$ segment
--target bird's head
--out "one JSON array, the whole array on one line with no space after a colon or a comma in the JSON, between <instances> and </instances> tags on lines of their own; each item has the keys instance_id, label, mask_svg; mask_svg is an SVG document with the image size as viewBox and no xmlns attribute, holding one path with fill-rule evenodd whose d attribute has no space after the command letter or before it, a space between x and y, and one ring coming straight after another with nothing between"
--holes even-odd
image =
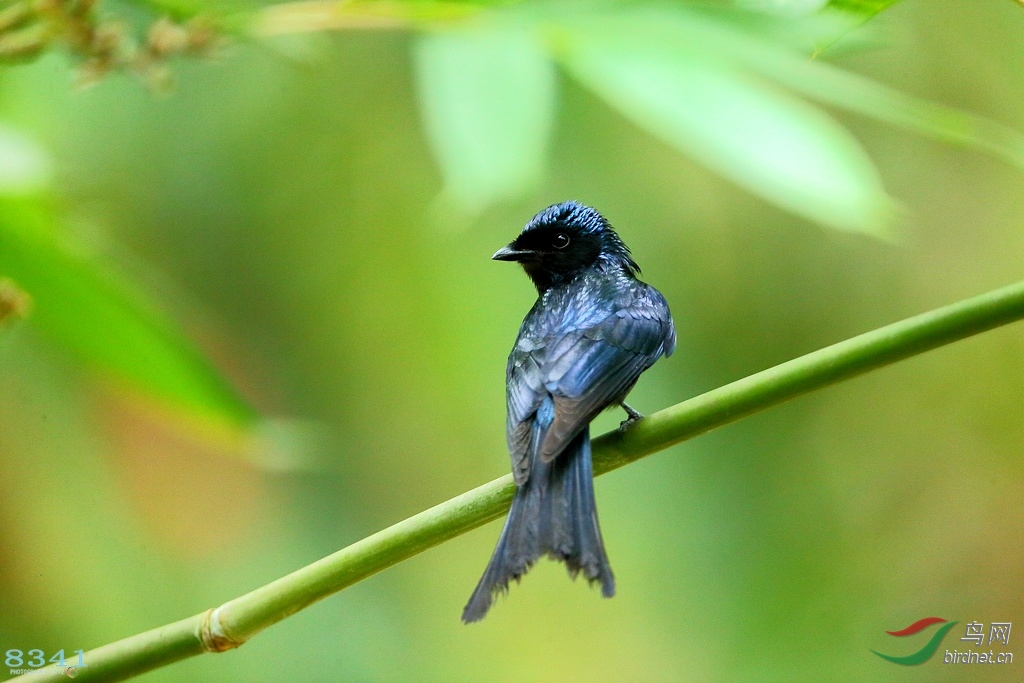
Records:
<instances>
[{"instance_id":1,"label":"bird's head","mask_svg":"<svg viewBox=\"0 0 1024 683\"><path fill-rule=\"evenodd\" d=\"M600 264L620 268L632 275L639 273L639 268L630 256L629 250L602 215L594 209L572 201L549 206L534 217L515 240L495 253L492 259L519 262L541 292L553 284L571 277L587 267Z\"/></svg>"}]
</instances>

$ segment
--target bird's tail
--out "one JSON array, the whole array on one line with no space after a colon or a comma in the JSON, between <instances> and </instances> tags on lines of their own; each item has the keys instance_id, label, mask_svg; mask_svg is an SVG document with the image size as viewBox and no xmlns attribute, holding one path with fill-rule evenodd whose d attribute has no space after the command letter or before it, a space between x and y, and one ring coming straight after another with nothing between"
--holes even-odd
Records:
<instances>
[{"instance_id":1,"label":"bird's tail","mask_svg":"<svg viewBox=\"0 0 1024 683\"><path fill-rule=\"evenodd\" d=\"M613 597L615 590L614 577L606 554L598 522L594 493L589 428L585 428L553 461L545 463L540 457L531 457L529 480L517 489L507 518L491 560L463 612L462 618L467 624L482 619L489 609L496 593L507 591L510 579L519 580L543 554L564 562L572 578L581 572L591 583L600 582L604 597ZM536 454L540 449L531 447L531 452Z\"/></svg>"}]
</instances>

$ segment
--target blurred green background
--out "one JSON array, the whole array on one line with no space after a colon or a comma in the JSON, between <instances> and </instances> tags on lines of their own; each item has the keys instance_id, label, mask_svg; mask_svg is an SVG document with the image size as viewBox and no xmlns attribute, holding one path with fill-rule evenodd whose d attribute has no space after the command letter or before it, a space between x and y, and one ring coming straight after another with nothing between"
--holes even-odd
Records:
<instances>
[{"instance_id":1,"label":"blurred green background","mask_svg":"<svg viewBox=\"0 0 1024 683\"><path fill-rule=\"evenodd\" d=\"M574 197L606 214L674 310L680 349L641 378L630 403L648 413L787 359L906 316L1018 280L1024 275L1024 175L1008 163L837 111L833 115L860 140L901 211L890 240L821 227L738 188L630 123L573 80L560 73L547 171L533 188L464 216L437 198L443 182L420 117L409 33L371 30L312 36L303 43L234 44L214 62L183 60L172 66L178 85L163 97L116 73L86 91L73 89L68 57L57 53L0 70L0 121L45 150L53 172L47 201L74 253L110 264L177 324L267 422L251 428L264 447L240 446L237 436L178 413L120 376L89 364L41 327L44 309L0 330L0 649L86 649L205 610L509 470L504 438L503 363L534 292L519 269L488 260L542 206ZM1024 412L1024 329L1012 325L793 402L601 477L596 484L602 526L620 593L608 602L545 560L480 625L463 626L457 617L494 547L499 521L444 544L289 618L236 651L187 661L147 675L147 681L736 681L1017 680L1024 661ZM831 62L911 94L1024 128L1024 8L1009 0L903 0L870 23L882 34L869 46L826 54ZM931 662L900 668L870 653L909 654L925 641L884 635L932 614L951 620L1016 623L1008 648L1022 660L1005 666L945 666L943 649L967 649L956 626ZM622 418L599 417L598 433Z\"/></svg>"}]
</instances>

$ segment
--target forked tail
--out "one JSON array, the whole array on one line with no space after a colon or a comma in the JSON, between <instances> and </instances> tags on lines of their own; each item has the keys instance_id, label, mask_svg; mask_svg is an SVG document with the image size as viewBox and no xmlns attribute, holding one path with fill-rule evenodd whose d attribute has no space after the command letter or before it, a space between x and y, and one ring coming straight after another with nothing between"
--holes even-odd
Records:
<instances>
[{"instance_id":1,"label":"forked tail","mask_svg":"<svg viewBox=\"0 0 1024 683\"><path fill-rule=\"evenodd\" d=\"M614 578L605 550L598 522L594 493L589 428L585 428L553 461L544 464L541 458L531 456L529 480L517 489L505 524L490 562L464 610L462 620L467 623L478 621L486 615L496 593L507 591L510 579L519 580L543 554L564 562L572 578L581 572L590 583L600 582L604 597L613 597L615 590Z\"/></svg>"}]
</instances>

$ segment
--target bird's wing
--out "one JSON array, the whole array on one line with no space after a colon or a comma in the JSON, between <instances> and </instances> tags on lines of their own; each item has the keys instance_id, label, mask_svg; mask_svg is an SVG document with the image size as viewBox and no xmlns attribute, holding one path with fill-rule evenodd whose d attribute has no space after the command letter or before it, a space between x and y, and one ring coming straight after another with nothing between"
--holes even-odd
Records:
<instances>
[{"instance_id":1,"label":"bird's wing","mask_svg":"<svg viewBox=\"0 0 1024 683\"><path fill-rule=\"evenodd\" d=\"M647 301L619 309L593 326L583 329L575 339L562 341L546 360L545 387L554 399L554 418L540 445L540 456L545 462L554 459L577 434L605 407L622 400L638 379L639 375L671 348L675 333L666 310Z\"/></svg>"},{"instance_id":2,"label":"bird's wing","mask_svg":"<svg viewBox=\"0 0 1024 683\"><path fill-rule=\"evenodd\" d=\"M530 446L533 418L547 393L543 381L543 371L534 354L543 353L543 347L535 347L530 343L524 344L522 334L508 360L506 383L507 407L507 437L514 479L517 484L523 484L529 478L529 461L528 454Z\"/></svg>"},{"instance_id":3,"label":"bird's wing","mask_svg":"<svg viewBox=\"0 0 1024 683\"><path fill-rule=\"evenodd\" d=\"M509 358L507 373L508 442L515 482L522 485L529 477L531 444L538 411L547 396L553 398L554 414L542 420L543 433L534 447L545 461L551 460L603 409L626 395L641 374L663 354L671 353L675 340L673 325L664 301L656 292L654 297L640 296L596 315L590 310L580 324L561 327L547 335L534 332L545 325L525 325Z\"/></svg>"}]
</instances>

